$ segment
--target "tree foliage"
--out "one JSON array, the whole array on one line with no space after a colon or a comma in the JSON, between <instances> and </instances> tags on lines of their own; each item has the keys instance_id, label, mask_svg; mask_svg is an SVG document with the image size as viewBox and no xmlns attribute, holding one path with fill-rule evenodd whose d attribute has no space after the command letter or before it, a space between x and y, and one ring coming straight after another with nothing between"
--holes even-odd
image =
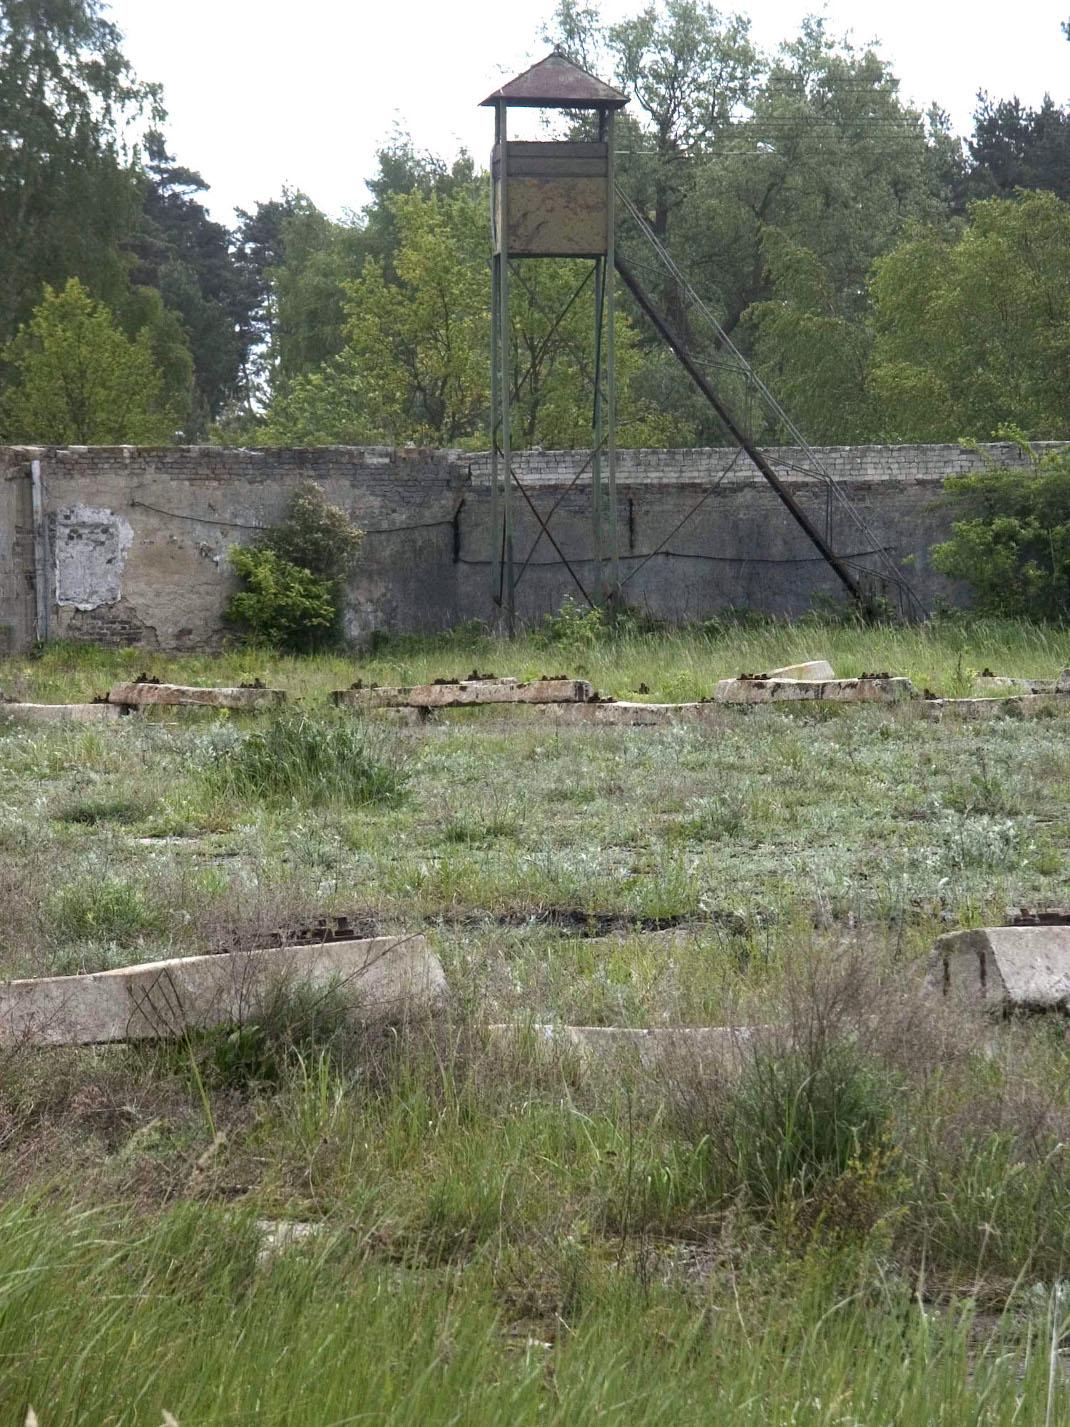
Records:
<instances>
[{"instance_id":1,"label":"tree foliage","mask_svg":"<svg viewBox=\"0 0 1070 1427\"><path fill-rule=\"evenodd\" d=\"M230 233L224 226L212 220L197 196L208 189L201 175L173 160L159 131L148 134L145 147L143 208L139 228L128 245L135 258L130 277L134 285L157 290L166 308L177 316L188 340L193 362L194 380L189 424L191 437L200 434L206 425L242 394L251 337L249 311L255 300L248 277L235 260Z\"/></svg>"},{"instance_id":2,"label":"tree foliage","mask_svg":"<svg viewBox=\"0 0 1070 1427\"><path fill-rule=\"evenodd\" d=\"M892 68L873 47L855 48L813 17L773 53L761 52L743 15L702 0L652 0L608 24L594 0L559 0L545 35L631 96L617 121L618 179L723 327L813 441L985 438L1007 420L1038 436L1068 435L1066 202L1070 197L1070 112L1047 98L1037 107L983 94L965 147L935 104L925 114L903 100ZM0 354L0 391L25 382L12 363L48 283L52 303L72 277L107 311L114 335L149 354L159 387L149 406L154 430L181 438L295 443L409 441L471 446L489 443L489 295L486 178L463 151L450 162L418 149L400 128L382 144L364 207L331 217L295 188L240 213L234 232L209 217L201 175L167 150L161 91L133 74L102 0L0 0ZM515 444L587 445L591 436L593 348L590 291L569 305L583 278L582 264L548 261L514 265L511 344ZM648 327L623 301L617 333L620 444L719 443L725 434ZM630 261L731 403L745 410L742 380L722 361L721 340L622 222L617 233ZM575 137L591 137L591 115L565 116ZM768 442L785 437L772 420L751 433Z\"/></svg>"},{"instance_id":3,"label":"tree foliage","mask_svg":"<svg viewBox=\"0 0 1070 1427\"><path fill-rule=\"evenodd\" d=\"M52 444L160 444L172 439L174 414L164 404L162 376L153 359L151 333L145 328L134 340L125 335L106 306L91 297L77 278L71 278L60 292L46 286L44 300L3 354L15 374L0 403L0 430L9 442Z\"/></svg>"},{"instance_id":4,"label":"tree foliage","mask_svg":"<svg viewBox=\"0 0 1070 1427\"><path fill-rule=\"evenodd\" d=\"M1065 199L1070 198L1070 112L1058 106L1046 95L1038 109L1026 106L1016 97L994 101L985 93L974 117L974 132L968 143L972 169L964 189L969 197L980 198L996 195L1011 195L1017 189L1045 189Z\"/></svg>"},{"instance_id":5,"label":"tree foliage","mask_svg":"<svg viewBox=\"0 0 1070 1427\"><path fill-rule=\"evenodd\" d=\"M971 206L969 224L954 240L931 230L918 232L877 263L872 284L875 338L870 380L886 435L893 440L953 440L964 435L986 439L1001 425L1016 424L1033 437L1054 437L1070 432L1070 204L1039 190L1010 199L990 199Z\"/></svg>"},{"instance_id":6,"label":"tree foliage","mask_svg":"<svg viewBox=\"0 0 1070 1427\"><path fill-rule=\"evenodd\" d=\"M0 342L8 341L39 300L44 282L59 286L75 275L104 300L115 305L128 285L121 245L136 224L141 198L140 178L132 155L124 145L124 130L141 116L159 117L159 90L136 79L123 55L118 30L103 17L105 6L97 0L4 0L0 7Z\"/></svg>"},{"instance_id":7,"label":"tree foliage","mask_svg":"<svg viewBox=\"0 0 1070 1427\"><path fill-rule=\"evenodd\" d=\"M753 48L745 21L691 0L650 7L634 20L603 27L596 13L568 1L558 6L552 32L572 54L600 61L637 100L622 127L620 179L736 344L774 381L784 377L792 401L803 399L800 419L818 438L832 439L865 423L857 402L847 420L839 420L841 386L857 386L857 366L866 349L867 275L875 259L890 250L913 222L947 220L952 189L961 171L961 150L938 111L925 116L903 102L891 68L876 52L833 39L823 22L812 19L770 59ZM678 430L697 427L697 440L722 440L722 433L678 379L666 384L658 356L652 350L645 386L673 416ZM717 356L717 341L699 325L693 326L676 285L651 267L647 279L692 347L709 360ZM791 288L801 262L810 271L797 307ZM835 359L811 345L818 334L833 336ZM814 364L831 367L832 392L816 380ZM814 282L823 296L814 308Z\"/></svg>"},{"instance_id":8,"label":"tree foliage","mask_svg":"<svg viewBox=\"0 0 1070 1427\"><path fill-rule=\"evenodd\" d=\"M336 356L290 381L273 403L262 435L272 442L304 444L379 442L481 446L488 442L490 363L490 283L486 257L488 222L486 191L469 186L447 197L415 190L389 200L398 243L391 260L392 280L382 258L366 256L360 276L343 284L343 346ZM512 439L516 445L582 446L590 442L593 404L594 319L590 265L561 260L527 264L515 274L511 307ZM670 434L664 415L632 389L643 358L627 318L617 315L618 401L620 429L633 444L663 440Z\"/></svg>"},{"instance_id":9,"label":"tree foliage","mask_svg":"<svg viewBox=\"0 0 1070 1427\"><path fill-rule=\"evenodd\" d=\"M993 470L947 480L948 497L965 518L954 523L952 539L933 548L933 564L947 575L970 585L978 612L997 616L1024 617L1065 622L1070 618L1070 455L1062 452L1034 461L1029 471Z\"/></svg>"}]
</instances>

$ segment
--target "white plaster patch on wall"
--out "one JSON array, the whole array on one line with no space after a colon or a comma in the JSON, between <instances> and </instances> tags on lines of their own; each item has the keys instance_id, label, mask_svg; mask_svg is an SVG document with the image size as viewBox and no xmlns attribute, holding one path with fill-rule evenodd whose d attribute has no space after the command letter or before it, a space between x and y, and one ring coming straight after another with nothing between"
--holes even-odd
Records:
<instances>
[{"instance_id":1,"label":"white plaster patch on wall","mask_svg":"<svg viewBox=\"0 0 1070 1427\"><path fill-rule=\"evenodd\" d=\"M53 538L57 604L91 611L102 605L117 603L122 597L121 578L127 554L133 541L133 529L127 521L110 509L75 503L56 511Z\"/></svg>"}]
</instances>

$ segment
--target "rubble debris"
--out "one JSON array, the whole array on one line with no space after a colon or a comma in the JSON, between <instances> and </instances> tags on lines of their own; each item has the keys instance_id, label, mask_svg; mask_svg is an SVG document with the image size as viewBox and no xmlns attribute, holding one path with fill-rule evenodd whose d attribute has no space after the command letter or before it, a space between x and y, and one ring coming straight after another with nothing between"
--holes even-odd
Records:
<instances>
[{"instance_id":1,"label":"rubble debris","mask_svg":"<svg viewBox=\"0 0 1070 1427\"><path fill-rule=\"evenodd\" d=\"M925 718L938 721L946 714L965 719L993 717L1018 717L1058 713L1060 706L1058 698L1052 695L1038 694L1012 695L1000 698L978 697L955 699L942 698L927 692L923 706Z\"/></svg>"},{"instance_id":2,"label":"rubble debris","mask_svg":"<svg viewBox=\"0 0 1070 1427\"><path fill-rule=\"evenodd\" d=\"M1070 926L1070 906L1044 908L1012 907L1006 910L1006 926Z\"/></svg>"}]
</instances>

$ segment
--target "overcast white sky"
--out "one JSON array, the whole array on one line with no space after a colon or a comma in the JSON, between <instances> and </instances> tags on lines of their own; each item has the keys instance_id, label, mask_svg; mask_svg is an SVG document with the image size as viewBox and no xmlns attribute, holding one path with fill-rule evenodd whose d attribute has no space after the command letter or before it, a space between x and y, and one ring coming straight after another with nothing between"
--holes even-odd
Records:
<instances>
[{"instance_id":1,"label":"overcast white sky","mask_svg":"<svg viewBox=\"0 0 1070 1427\"><path fill-rule=\"evenodd\" d=\"M374 170L374 152L396 122L409 131L417 145L448 157L465 145L483 161L491 140L491 115L476 106L487 93L547 51L537 37L554 0L259 0L111 0L111 16L126 35L126 51L142 77L165 85L172 151L209 181L212 215L229 223L232 209L276 196L284 184L301 188L330 213L360 207L367 197L362 180ZM754 41L769 49L796 32L802 15L824 12L834 30L862 44L877 38L909 97L925 108L934 99L950 112L958 130L967 131L978 89L1038 103L1046 91L1062 104L1070 97L1070 47L1059 27L1070 14L1070 0L1019 0L1012 5L985 0L828 0L757 0L751 5L727 2L719 8L751 13ZM643 0L603 0L602 13L612 19L638 11Z\"/></svg>"}]
</instances>

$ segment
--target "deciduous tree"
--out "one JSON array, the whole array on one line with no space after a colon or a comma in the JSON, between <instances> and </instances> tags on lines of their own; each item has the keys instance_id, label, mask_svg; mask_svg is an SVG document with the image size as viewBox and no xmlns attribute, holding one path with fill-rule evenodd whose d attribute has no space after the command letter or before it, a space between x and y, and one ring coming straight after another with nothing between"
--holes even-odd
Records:
<instances>
[{"instance_id":1,"label":"deciduous tree","mask_svg":"<svg viewBox=\"0 0 1070 1427\"><path fill-rule=\"evenodd\" d=\"M870 384L879 403L884 434L890 440L954 440L964 436L988 440L999 426L1014 424L1031 437L1070 436L1070 204L1039 190L1010 199L990 199L971 206L969 225L958 238L922 229L877 263L873 283L875 342Z\"/></svg>"},{"instance_id":2,"label":"deciduous tree","mask_svg":"<svg viewBox=\"0 0 1070 1427\"><path fill-rule=\"evenodd\" d=\"M70 275L80 276L104 301L119 302L128 287L126 265L119 247L135 227L141 202L141 181L132 153L124 145L124 132L142 116L156 120L161 116L159 89L136 79L122 52L119 31L103 17L105 6L97 0L0 0L0 343L9 339L39 301L43 282L62 285Z\"/></svg>"},{"instance_id":3,"label":"deciduous tree","mask_svg":"<svg viewBox=\"0 0 1070 1427\"><path fill-rule=\"evenodd\" d=\"M61 291L46 286L43 301L3 354L15 374L0 403L0 429L7 442L51 444L160 444L172 439L173 415L162 402L163 381L152 355L150 334L147 329L132 340L125 335L107 306L91 297L78 279L72 277Z\"/></svg>"}]
</instances>

